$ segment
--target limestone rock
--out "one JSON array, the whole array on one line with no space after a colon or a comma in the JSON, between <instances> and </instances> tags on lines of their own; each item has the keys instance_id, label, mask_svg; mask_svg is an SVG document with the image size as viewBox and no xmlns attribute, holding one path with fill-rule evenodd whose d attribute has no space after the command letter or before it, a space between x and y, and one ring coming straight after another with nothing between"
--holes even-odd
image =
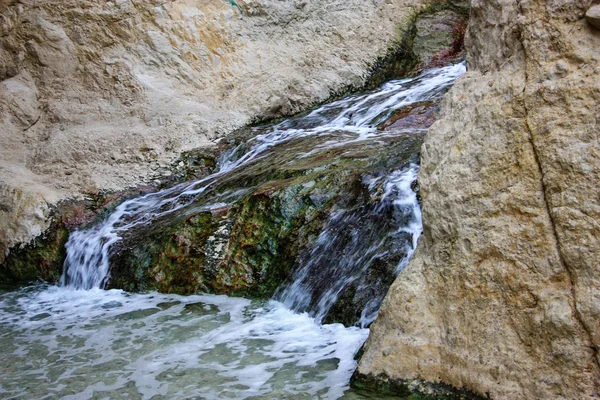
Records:
<instances>
[{"instance_id":1,"label":"limestone rock","mask_svg":"<svg viewBox=\"0 0 600 400\"><path fill-rule=\"evenodd\" d=\"M600 396L600 371L598 353L600 342L600 171L600 143L597 117L600 111L600 36L585 24L583 2L533 0L526 2L503 0L474 0L467 34L468 72L452 89L442 107L442 117L431 127L422 150L421 193L423 204L424 232L416 255L391 288L374 325L357 373L363 376L385 376L397 381L420 380L445 383L496 399L524 398L591 399Z\"/></svg>"},{"instance_id":2,"label":"limestone rock","mask_svg":"<svg viewBox=\"0 0 600 400\"><path fill-rule=\"evenodd\" d=\"M42 234L49 225L49 208L43 195L33 188L16 189L8 185L0 183L0 227L0 252L4 253L8 251L7 244L22 243L26 243L32 237L36 237Z\"/></svg>"},{"instance_id":3,"label":"limestone rock","mask_svg":"<svg viewBox=\"0 0 600 400\"><path fill-rule=\"evenodd\" d=\"M0 110L3 112L1 117L6 125L15 125L24 129L31 127L39 118L41 113L39 108L38 97L38 90L31 76L26 72L11 78L0 81Z\"/></svg>"},{"instance_id":4,"label":"limestone rock","mask_svg":"<svg viewBox=\"0 0 600 400\"><path fill-rule=\"evenodd\" d=\"M423 0L368 2L359 0L295 1L261 0L244 1L172 0L117 0L14 1L2 0L0 6L0 183L8 188L5 193L30 193L33 198L51 204L68 197L80 197L103 190L118 190L156 179L155 164L169 164L183 151L212 144L225 134L259 117L293 113L326 99L337 91L363 82L372 63L392 45L395 33L406 25ZM45 225L21 231L13 222L29 217L15 213L21 208L11 208L0 221L1 242L0 263L9 247L29 239ZM11 197L0 201L11 203Z\"/></svg>"},{"instance_id":5,"label":"limestone rock","mask_svg":"<svg viewBox=\"0 0 600 400\"><path fill-rule=\"evenodd\" d=\"M600 5L595 5L590 8L586 13L586 20L593 26L598 29L600 29Z\"/></svg>"}]
</instances>

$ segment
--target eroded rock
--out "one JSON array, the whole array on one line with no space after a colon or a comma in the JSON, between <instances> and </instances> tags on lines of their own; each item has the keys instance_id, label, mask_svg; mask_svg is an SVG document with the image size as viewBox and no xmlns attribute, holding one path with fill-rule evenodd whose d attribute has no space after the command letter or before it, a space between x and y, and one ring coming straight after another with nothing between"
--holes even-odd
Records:
<instances>
[{"instance_id":1,"label":"eroded rock","mask_svg":"<svg viewBox=\"0 0 600 400\"><path fill-rule=\"evenodd\" d=\"M383 376L403 382L416 379L447 384L493 398L554 398L558 399L597 398L600 391L598 353L600 342L599 308L600 288L600 201L598 194L600 167L597 117L600 104L599 56L600 36L586 25L584 4L566 1L528 1L473 1L467 37L469 71L452 89L442 107L442 118L431 127L422 150L421 191L425 229L414 259L394 283L382 307L358 369L360 376Z\"/></svg>"},{"instance_id":2,"label":"eroded rock","mask_svg":"<svg viewBox=\"0 0 600 400\"><path fill-rule=\"evenodd\" d=\"M344 89L362 84L373 62L390 47L398 29L406 25L424 0L383 2L345 1L284 2L272 0L244 1L136 1L1 1L0 13L0 182L13 192L21 190L48 204L56 204L60 200L147 184L170 173L155 165L168 165L184 151L214 144L214 140L256 119L295 113ZM39 230L47 226L47 221L35 228L2 235L0 263L10 247L32 239ZM22 214L7 215L0 223L0 230L8 232L5 223L29 218Z\"/></svg>"},{"instance_id":3,"label":"eroded rock","mask_svg":"<svg viewBox=\"0 0 600 400\"><path fill-rule=\"evenodd\" d=\"M134 291L154 289L159 291L187 294L201 292L224 294L235 294L263 298L271 297L277 288L288 279L303 253L309 258L312 244L322 231L333 210L355 210L361 215L378 206L377 198L371 198L363 179L365 175L380 173L384 169L404 165L412 154L417 153L425 131L410 131L405 134L395 133L387 140L384 150L377 144L347 145L308 157L298 157L299 152L316 141L326 142L327 138L301 138L277 147L273 154L217 182L205 199L201 197L177 213L155 221L153 225L125 232L123 241L115 244L111 261L111 276L109 286ZM390 251L390 255L381 259L375 271L364 278L378 283L377 290L385 291L393 279L399 260L403 255ZM189 214L193 210L220 193L234 192L243 190L250 191L234 204L211 211ZM360 317L360 312L370 298L366 298L334 312L331 319L353 325ZM387 221L390 215L380 215L381 221L369 220L383 232L391 229ZM354 295L353 288L347 295L346 301L351 301ZM392 248L394 243L391 239L387 247Z\"/></svg>"}]
</instances>

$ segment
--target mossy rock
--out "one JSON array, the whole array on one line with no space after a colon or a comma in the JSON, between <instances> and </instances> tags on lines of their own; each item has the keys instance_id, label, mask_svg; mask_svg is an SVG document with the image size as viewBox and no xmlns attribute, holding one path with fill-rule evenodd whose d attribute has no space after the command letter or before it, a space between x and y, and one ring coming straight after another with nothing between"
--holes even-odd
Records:
<instances>
[{"instance_id":1,"label":"mossy rock","mask_svg":"<svg viewBox=\"0 0 600 400\"><path fill-rule=\"evenodd\" d=\"M55 221L45 235L37 238L30 243L22 247L13 248L5 263L0 265L0 283L6 284L11 283L23 283L39 281L54 282L58 281L62 273L62 266L66 255L66 251L64 246L68 238L69 232L65 227Z\"/></svg>"},{"instance_id":2,"label":"mossy rock","mask_svg":"<svg viewBox=\"0 0 600 400\"><path fill-rule=\"evenodd\" d=\"M459 389L443 383L428 382L416 379L412 380L399 380L391 379L384 375L372 376L374 375L362 375L356 371L351 378L351 386L353 392L360 393L368 397L370 393L376 393L377 395L392 396L397 399L412 400L485 400L485 398L477 395L465 389Z\"/></svg>"},{"instance_id":3,"label":"mossy rock","mask_svg":"<svg viewBox=\"0 0 600 400\"><path fill-rule=\"evenodd\" d=\"M170 226L161 225L161 229L155 229L137 236L134 242L126 240L125 245L120 243L115 250L117 254L111 258L111 277L109 283L109 288L119 288L131 291L157 290L166 293L188 294L203 291L209 291L205 282L208 278L202 274L202 268L205 258L204 246L215 228L215 222L211 212L203 212L191 216Z\"/></svg>"},{"instance_id":4,"label":"mossy rock","mask_svg":"<svg viewBox=\"0 0 600 400\"><path fill-rule=\"evenodd\" d=\"M425 68L442 66L462 56L464 37L470 9L470 3L466 0L432 0L413 14L405 28L397 33L395 42L383 56L376 60L371 69L369 78L365 84L365 88L374 88L389 80L402 78L408 76L414 76Z\"/></svg>"},{"instance_id":5,"label":"mossy rock","mask_svg":"<svg viewBox=\"0 0 600 400\"><path fill-rule=\"evenodd\" d=\"M397 168L420 149L422 136L408 134L382 138L380 143L357 144L331 149L313 156L297 160L296 153L326 142L327 136L299 139L274 148L266 161L255 163L239 173L226 176L214 188L215 196L225 196L228 191L244 188L248 191L234 204L220 210L195 212L186 211L154 224L150 228L129 232L112 250L111 286L131 290L155 290L178 293L195 293L201 291L267 297L285 280L321 229L333 208L363 206L361 177ZM134 192L95 195L84 208L91 213L84 218L73 217L69 223L59 214L51 229L33 244L22 249L14 249L4 265L0 266L0 282L12 282L39 278L53 282L59 278L65 254L64 246L69 230L105 218L123 199L138 194ZM446 12L465 15L461 1L434 1L414 15L409 28L400 35L396 45L389 54L378 62L367 86L374 86L385 80L406 75L421 62L413 51L418 32L418 20L424 15ZM243 143L261 131L261 127L250 127L240 131L216 149L205 149L185 153L177 163L176 173L158 186L163 187L187 180L200 178L215 171L219 153L228 145ZM344 316L345 304L356 302L356 292L350 290L342 296L342 302L331 318L347 322L356 317L353 311ZM383 129L391 128L405 115L395 114ZM205 198L193 203L191 207L200 207ZM147 192L155 188L143 188L140 192ZM380 264L392 264L393 259Z\"/></svg>"}]
</instances>

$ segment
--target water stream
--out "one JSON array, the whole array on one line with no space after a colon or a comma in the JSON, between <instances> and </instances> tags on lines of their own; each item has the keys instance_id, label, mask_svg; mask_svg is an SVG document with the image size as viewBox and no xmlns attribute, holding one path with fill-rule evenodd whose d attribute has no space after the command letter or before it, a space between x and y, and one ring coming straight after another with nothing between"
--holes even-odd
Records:
<instances>
[{"instance_id":1,"label":"water stream","mask_svg":"<svg viewBox=\"0 0 600 400\"><path fill-rule=\"evenodd\" d=\"M281 148L301 139L314 138L313 148L302 147L293 158L297 160L345 147L376 143L384 147L386 137L394 132L376 128L396 111L412 104L439 99L465 70L463 64L427 71L417 78L391 81L374 91L333 102L311 112L256 131L255 136L224 154L214 175L121 203L106 220L87 230L73 232L69 238L64 273L59 286L38 285L14 291L0 291L0 345L4 351L0 363L0 397L15 399L46 398L85 399L123 398L136 399L196 398L201 399L339 398L348 395L348 381L357 364L353 357L369 334L365 327L375 318L385 291L369 289L369 268L394 251L400 254L394 273L400 272L411 256L421 231L420 210L412 186L419 167L411 163L378 175L363 176L363 183L374 200L369 207L334 210L319 236L301 258L297 270L269 302L210 295L179 296L154 293L133 294L118 290L103 290L110 279L110 261L116 245L129 230L151 227L156 220L232 205L253 188L222 189L221 185L260 160L270 160ZM340 323L322 324L345 288L354 284L356 295L367 296L357 326L345 327ZM385 224L385 235L378 224ZM390 251L390 243L398 249Z\"/></svg>"},{"instance_id":2,"label":"water stream","mask_svg":"<svg viewBox=\"0 0 600 400\"><path fill-rule=\"evenodd\" d=\"M302 261L301 266L291 278L290 283L281 287L274 297L290 309L299 312L308 311L319 323L323 322L345 288L364 277L371 266L390 251L384 244L387 240L396 238L394 252L403 255L395 268L394 276L405 267L413 253L422 229L421 214L416 195L410 186L417 178L418 166L412 165L407 169L394 171L386 176L364 180L371 190L382 180L383 193L378 203L370 207L362 207L356 210L338 210L331 216L324 229ZM371 294L358 320L361 327L367 327L375 318L386 291ZM380 234L379 216L387 214L397 228L386 235ZM360 282L356 289L359 293L370 289L370 281Z\"/></svg>"}]
</instances>

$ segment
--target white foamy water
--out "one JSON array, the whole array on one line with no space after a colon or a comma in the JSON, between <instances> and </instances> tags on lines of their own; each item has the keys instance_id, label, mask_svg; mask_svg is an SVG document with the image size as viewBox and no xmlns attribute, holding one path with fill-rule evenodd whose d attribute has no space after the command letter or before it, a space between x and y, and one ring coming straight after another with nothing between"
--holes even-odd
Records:
<instances>
[{"instance_id":1,"label":"white foamy water","mask_svg":"<svg viewBox=\"0 0 600 400\"><path fill-rule=\"evenodd\" d=\"M189 296L150 294L128 294L121 291L96 289L81 291L57 287L38 287L0 295L0 343L3 352L0 364L0 398L74 399L117 398L144 399L180 399L187 398L220 399L270 398L283 399L337 399L347 390L349 379L356 365L353 357L368 335L368 329L346 328L340 324L320 325L306 314L296 314L277 302L253 303L246 299L207 295Z\"/></svg>"},{"instance_id":2,"label":"white foamy water","mask_svg":"<svg viewBox=\"0 0 600 400\"><path fill-rule=\"evenodd\" d=\"M364 277L375 261L384 257L389 250L385 248L384 243L391 238L405 233L406 239L396 239L397 248L393 250L404 254L394 273L399 273L407 264L413 254L422 231L422 223L421 212L416 195L411 186L417 178L419 167L413 164L407 169L394 171L388 175L363 180L372 192L383 189L376 207L370 210L339 210L333 214L316 240L310 255L294 276L291 284L280 289L275 297L289 308L298 311L307 311L319 321L323 320L337 301L343 290ZM389 214L394 215L396 229L384 235L372 231L373 227L360 224L365 218ZM385 292L374 296L364 308L358 323L363 327L370 325L376 317ZM350 235L340 235L346 226L358 225ZM359 284L356 291L371 289ZM321 283L315 286L315 280Z\"/></svg>"}]
</instances>

